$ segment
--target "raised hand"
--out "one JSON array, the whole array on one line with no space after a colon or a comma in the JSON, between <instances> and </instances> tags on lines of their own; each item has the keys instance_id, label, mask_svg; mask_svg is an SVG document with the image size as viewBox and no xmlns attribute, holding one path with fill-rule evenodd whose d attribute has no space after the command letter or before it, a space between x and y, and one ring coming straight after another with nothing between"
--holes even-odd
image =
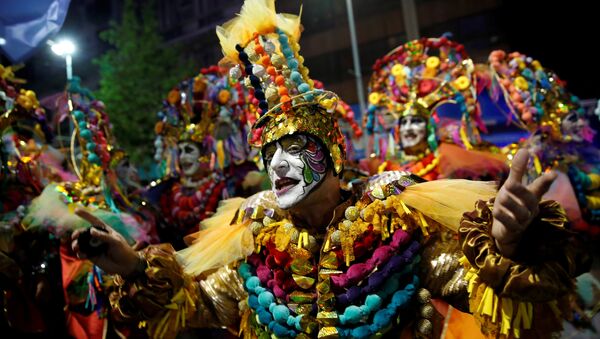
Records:
<instances>
[{"instance_id":1,"label":"raised hand","mask_svg":"<svg viewBox=\"0 0 600 339\"><path fill-rule=\"evenodd\" d=\"M554 172L546 173L539 177L529 185L522 184L523 177L527 169L529 155L526 149L522 149L518 151L513 160L508 179L500 189L494 203L493 216L492 235L501 254L508 257L514 255L518 244L524 232L539 212L538 206L542 196L546 193L557 176Z\"/></svg>"},{"instance_id":2,"label":"raised hand","mask_svg":"<svg viewBox=\"0 0 600 339\"><path fill-rule=\"evenodd\" d=\"M89 258L80 250L79 237L85 230L83 229L76 230L72 235L72 248L79 258L87 258L107 273L112 274L119 274L123 276L127 276L132 274L140 267L141 259L132 247L127 242L122 235L121 235L104 222L87 211L79 208L74 211L78 216L86 220L95 226L90 229L91 237L106 244L106 250L99 254ZM99 230L95 227L101 228L106 231Z\"/></svg>"}]
</instances>

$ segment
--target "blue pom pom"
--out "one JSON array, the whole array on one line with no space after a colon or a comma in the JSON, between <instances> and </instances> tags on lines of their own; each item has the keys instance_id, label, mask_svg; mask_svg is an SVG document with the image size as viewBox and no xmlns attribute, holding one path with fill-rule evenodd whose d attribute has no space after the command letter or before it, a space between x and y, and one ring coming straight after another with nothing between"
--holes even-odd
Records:
<instances>
[{"instance_id":1,"label":"blue pom pom","mask_svg":"<svg viewBox=\"0 0 600 339\"><path fill-rule=\"evenodd\" d=\"M298 91L301 93L305 93L309 91L310 90L310 86L306 83L303 83L298 86Z\"/></svg>"},{"instance_id":2,"label":"blue pom pom","mask_svg":"<svg viewBox=\"0 0 600 339\"><path fill-rule=\"evenodd\" d=\"M260 281L258 277L254 276L253 276L246 280L246 286L249 291L253 292L257 286L258 287L260 285Z\"/></svg>"},{"instance_id":3,"label":"blue pom pom","mask_svg":"<svg viewBox=\"0 0 600 339\"><path fill-rule=\"evenodd\" d=\"M253 309L257 309L260 305L259 301L258 300L257 296L253 295L250 295L248 298L248 305Z\"/></svg>"},{"instance_id":4,"label":"blue pom pom","mask_svg":"<svg viewBox=\"0 0 600 339\"><path fill-rule=\"evenodd\" d=\"M309 94L304 97L308 102L309 102L313 101L313 97L314 98L312 94Z\"/></svg>"},{"instance_id":5,"label":"blue pom pom","mask_svg":"<svg viewBox=\"0 0 600 339\"><path fill-rule=\"evenodd\" d=\"M246 263L242 263L238 269L238 272L243 279L246 280L250 277L251 277L250 267L251 266Z\"/></svg>"},{"instance_id":6,"label":"blue pom pom","mask_svg":"<svg viewBox=\"0 0 600 339\"><path fill-rule=\"evenodd\" d=\"M255 294L257 294L257 295L265 291L267 291L264 287L260 286L256 286L254 290Z\"/></svg>"},{"instance_id":7,"label":"blue pom pom","mask_svg":"<svg viewBox=\"0 0 600 339\"><path fill-rule=\"evenodd\" d=\"M100 158L94 153L89 153L87 158L90 163L96 164L100 164Z\"/></svg>"},{"instance_id":8,"label":"blue pom pom","mask_svg":"<svg viewBox=\"0 0 600 339\"><path fill-rule=\"evenodd\" d=\"M291 58L287 63L289 68L293 70L297 70L299 65L298 61L294 58Z\"/></svg>"},{"instance_id":9,"label":"blue pom pom","mask_svg":"<svg viewBox=\"0 0 600 339\"><path fill-rule=\"evenodd\" d=\"M373 318L373 325L377 326L378 329L382 329L386 327L390 324L391 320L394 315L393 311L386 308L380 310L376 312Z\"/></svg>"},{"instance_id":10,"label":"blue pom pom","mask_svg":"<svg viewBox=\"0 0 600 339\"><path fill-rule=\"evenodd\" d=\"M79 122L85 119L85 115L82 111L78 110L73 111L73 113L76 120Z\"/></svg>"},{"instance_id":11,"label":"blue pom pom","mask_svg":"<svg viewBox=\"0 0 600 339\"><path fill-rule=\"evenodd\" d=\"M92 134L90 130L88 129L82 129L80 133L82 138L83 138L88 141L90 141L92 138Z\"/></svg>"},{"instance_id":12,"label":"blue pom pom","mask_svg":"<svg viewBox=\"0 0 600 339\"><path fill-rule=\"evenodd\" d=\"M291 59L289 58L293 57L293 52L290 46L286 46L282 48L282 52L286 58Z\"/></svg>"},{"instance_id":13,"label":"blue pom pom","mask_svg":"<svg viewBox=\"0 0 600 339\"><path fill-rule=\"evenodd\" d=\"M269 326L269 327L277 337L283 337L292 336L296 334L291 331L290 331L285 327L279 324L272 322Z\"/></svg>"},{"instance_id":14,"label":"blue pom pom","mask_svg":"<svg viewBox=\"0 0 600 339\"><path fill-rule=\"evenodd\" d=\"M292 71L290 76L293 81L297 84L302 83L303 79L301 74L297 71Z\"/></svg>"},{"instance_id":15,"label":"blue pom pom","mask_svg":"<svg viewBox=\"0 0 600 339\"><path fill-rule=\"evenodd\" d=\"M96 147L96 144L92 142L88 142L86 145L86 149L91 152L95 151Z\"/></svg>"},{"instance_id":16,"label":"blue pom pom","mask_svg":"<svg viewBox=\"0 0 600 339\"><path fill-rule=\"evenodd\" d=\"M376 310L378 310L381 306L381 298L377 295L368 295L366 298L365 303L366 307L367 305L371 311Z\"/></svg>"},{"instance_id":17,"label":"blue pom pom","mask_svg":"<svg viewBox=\"0 0 600 339\"><path fill-rule=\"evenodd\" d=\"M352 337L355 338L366 338L370 336L371 335L371 331L368 325L362 325L364 326L360 326L352 330Z\"/></svg>"},{"instance_id":18,"label":"blue pom pom","mask_svg":"<svg viewBox=\"0 0 600 339\"><path fill-rule=\"evenodd\" d=\"M348 323L354 323L359 322L362 316L361 311L359 307L354 305L351 305L346 308L343 315L345 316L345 322ZM341 318L340 316L340 320L341 322Z\"/></svg>"},{"instance_id":19,"label":"blue pom pom","mask_svg":"<svg viewBox=\"0 0 600 339\"><path fill-rule=\"evenodd\" d=\"M84 121L80 121L78 124L80 129L87 129L87 123Z\"/></svg>"},{"instance_id":20,"label":"blue pom pom","mask_svg":"<svg viewBox=\"0 0 600 339\"><path fill-rule=\"evenodd\" d=\"M263 309L259 309L261 310L257 311L259 322L263 325L267 325L271 323L272 321L272 317L270 313Z\"/></svg>"},{"instance_id":21,"label":"blue pom pom","mask_svg":"<svg viewBox=\"0 0 600 339\"><path fill-rule=\"evenodd\" d=\"M272 293L267 291L264 291L258 295L258 301L260 305L266 308L270 308L269 307L273 302L274 304L274 297Z\"/></svg>"},{"instance_id":22,"label":"blue pom pom","mask_svg":"<svg viewBox=\"0 0 600 339\"><path fill-rule=\"evenodd\" d=\"M274 319L279 323L284 324L286 323L289 316L290 315L289 310L286 306L282 305L276 305L273 309L272 311Z\"/></svg>"}]
</instances>

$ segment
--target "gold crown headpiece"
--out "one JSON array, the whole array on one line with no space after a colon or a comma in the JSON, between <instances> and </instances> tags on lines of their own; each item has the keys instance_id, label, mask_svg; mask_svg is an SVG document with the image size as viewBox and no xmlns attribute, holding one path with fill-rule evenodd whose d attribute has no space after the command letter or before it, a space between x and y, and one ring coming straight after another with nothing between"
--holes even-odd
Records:
<instances>
[{"instance_id":1,"label":"gold crown headpiece","mask_svg":"<svg viewBox=\"0 0 600 339\"><path fill-rule=\"evenodd\" d=\"M319 138L328 149L332 160L336 174L341 172L345 158L345 143L334 113L338 98L334 93L315 89L314 82L308 75L308 68L304 66L304 59L299 53L300 47L298 43L301 29L299 16L275 12L274 0L246 0L239 15L222 26L217 27L217 32L225 57L222 63L237 64L230 69L231 79L242 79L259 106L259 119L255 122L249 135L249 141L252 146L260 147L292 133L307 133Z\"/></svg>"}]
</instances>

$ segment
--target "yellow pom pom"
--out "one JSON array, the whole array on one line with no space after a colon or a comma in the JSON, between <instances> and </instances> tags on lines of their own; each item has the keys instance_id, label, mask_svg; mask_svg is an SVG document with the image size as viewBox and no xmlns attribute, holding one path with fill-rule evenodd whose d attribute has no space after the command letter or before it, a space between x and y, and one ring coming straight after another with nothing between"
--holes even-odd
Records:
<instances>
[{"instance_id":1,"label":"yellow pom pom","mask_svg":"<svg viewBox=\"0 0 600 339\"><path fill-rule=\"evenodd\" d=\"M459 90L466 90L470 85L471 84L469 78L463 75L464 76L461 76L454 81L454 87Z\"/></svg>"},{"instance_id":2,"label":"yellow pom pom","mask_svg":"<svg viewBox=\"0 0 600 339\"><path fill-rule=\"evenodd\" d=\"M526 80L521 75L514 80L514 85L519 89L524 91L528 89L529 86Z\"/></svg>"},{"instance_id":3,"label":"yellow pom pom","mask_svg":"<svg viewBox=\"0 0 600 339\"><path fill-rule=\"evenodd\" d=\"M427 58L426 63L426 67L429 68L435 69L439 67L440 63L440 59L439 58L435 56L430 56L432 57Z\"/></svg>"},{"instance_id":4,"label":"yellow pom pom","mask_svg":"<svg viewBox=\"0 0 600 339\"><path fill-rule=\"evenodd\" d=\"M404 69L403 65L399 64L397 64L393 66L391 70L392 75L397 76L395 77L401 76L405 76Z\"/></svg>"},{"instance_id":5,"label":"yellow pom pom","mask_svg":"<svg viewBox=\"0 0 600 339\"><path fill-rule=\"evenodd\" d=\"M378 104L381 99L382 95L380 93L374 92L369 95L369 102L374 105Z\"/></svg>"},{"instance_id":6,"label":"yellow pom pom","mask_svg":"<svg viewBox=\"0 0 600 339\"><path fill-rule=\"evenodd\" d=\"M321 107L322 105L325 109L330 110L334 105L334 101L331 99L324 99L320 101Z\"/></svg>"}]
</instances>

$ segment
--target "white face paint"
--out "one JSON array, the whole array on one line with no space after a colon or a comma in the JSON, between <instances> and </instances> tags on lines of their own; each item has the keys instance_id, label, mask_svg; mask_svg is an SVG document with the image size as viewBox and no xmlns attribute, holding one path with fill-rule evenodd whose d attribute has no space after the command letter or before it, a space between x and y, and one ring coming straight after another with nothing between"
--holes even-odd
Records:
<instances>
[{"instance_id":1,"label":"white face paint","mask_svg":"<svg viewBox=\"0 0 600 339\"><path fill-rule=\"evenodd\" d=\"M281 139L264 147L262 151L265 164L267 168L273 191L277 196L279 208L287 209L292 207L309 195L312 190L325 178L327 171L327 162L324 150L313 138L303 135L292 135Z\"/></svg>"},{"instance_id":2,"label":"white face paint","mask_svg":"<svg viewBox=\"0 0 600 339\"><path fill-rule=\"evenodd\" d=\"M426 128L427 124L425 119L421 117L413 115L408 115L403 117L400 121L400 137L403 149L414 147L426 141Z\"/></svg>"},{"instance_id":3,"label":"white face paint","mask_svg":"<svg viewBox=\"0 0 600 339\"><path fill-rule=\"evenodd\" d=\"M209 170L210 166L210 158L202 153L199 145L193 142L182 142L178 144L179 154L179 164L185 177L191 177L198 173L201 170Z\"/></svg>"},{"instance_id":4,"label":"white face paint","mask_svg":"<svg viewBox=\"0 0 600 339\"><path fill-rule=\"evenodd\" d=\"M564 137L570 138L571 140L577 142L581 142L585 140L583 134L586 123L585 119L577 114L577 112L570 112L567 116L562 119L561 128Z\"/></svg>"}]
</instances>

